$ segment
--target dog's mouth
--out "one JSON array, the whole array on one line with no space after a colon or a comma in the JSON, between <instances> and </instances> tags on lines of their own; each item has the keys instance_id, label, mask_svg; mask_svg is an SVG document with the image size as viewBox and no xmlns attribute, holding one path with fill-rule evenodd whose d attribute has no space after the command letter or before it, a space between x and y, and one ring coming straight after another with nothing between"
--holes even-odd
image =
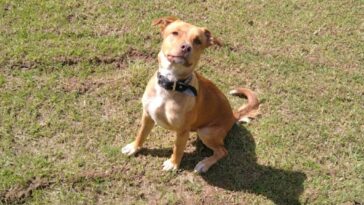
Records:
<instances>
[{"instance_id":1,"label":"dog's mouth","mask_svg":"<svg viewBox=\"0 0 364 205\"><path fill-rule=\"evenodd\" d=\"M185 57L183 56L171 55L167 55L167 59L172 62L173 61L186 61Z\"/></svg>"},{"instance_id":2,"label":"dog's mouth","mask_svg":"<svg viewBox=\"0 0 364 205\"><path fill-rule=\"evenodd\" d=\"M188 67L192 65L193 64L189 63L187 59L185 58L187 57L175 55L167 55L168 62L169 60L171 63L182 64L183 64L183 65Z\"/></svg>"}]
</instances>

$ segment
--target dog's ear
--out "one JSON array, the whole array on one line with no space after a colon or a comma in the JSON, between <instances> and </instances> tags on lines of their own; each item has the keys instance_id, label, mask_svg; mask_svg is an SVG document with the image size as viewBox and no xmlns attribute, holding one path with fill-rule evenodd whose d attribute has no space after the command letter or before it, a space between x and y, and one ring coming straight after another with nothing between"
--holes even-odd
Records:
<instances>
[{"instance_id":1,"label":"dog's ear","mask_svg":"<svg viewBox=\"0 0 364 205\"><path fill-rule=\"evenodd\" d=\"M155 20L153 20L152 25L153 26L157 26L157 24L160 28L162 33L166 27L171 23L177 20L180 20L176 17L172 16L167 16L169 17L165 17L159 18Z\"/></svg>"},{"instance_id":2,"label":"dog's ear","mask_svg":"<svg viewBox=\"0 0 364 205\"><path fill-rule=\"evenodd\" d=\"M214 45L222 46L222 42L218 39L215 37L213 37L210 31L206 29L204 29L204 33L206 37L207 42L206 43L207 47Z\"/></svg>"}]
</instances>

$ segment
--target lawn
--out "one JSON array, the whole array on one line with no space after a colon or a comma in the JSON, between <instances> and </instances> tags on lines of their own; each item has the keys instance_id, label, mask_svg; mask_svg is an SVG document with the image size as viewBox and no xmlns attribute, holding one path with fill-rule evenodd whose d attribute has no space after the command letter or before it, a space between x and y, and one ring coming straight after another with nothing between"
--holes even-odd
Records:
<instances>
[{"instance_id":1,"label":"lawn","mask_svg":"<svg viewBox=\"0 0 364 205\"><path fill-rule=\"evenodd\" d=\"M364 23L363 18L364 2L360 0L305 1L301 0L183 1L170 1L162 0L146 1L88 0L80 1L0 0L0 204L232 204L364 204ZM169 157L175 137L172 133L157 126L150 135L144 149L135 158L121 155L120 148L133 140L137 131L141 114L141 99L147 80L157 70L157 55L161 41L158 28L150 26L154 18L172 15L197 25L206 27L225 44L221 47L213 47L204 53L197 71L210 79L226 94L237 85L255 90L261 101L261 116L250 124L234 126L226 139L229 155L203 175L194 174L193 168L198 161L212 153L193 134L190 139L179 172L162 172L162 163ZM236 108L246 101L228 95L231 105Z\"/></svg>"}]
</instances>

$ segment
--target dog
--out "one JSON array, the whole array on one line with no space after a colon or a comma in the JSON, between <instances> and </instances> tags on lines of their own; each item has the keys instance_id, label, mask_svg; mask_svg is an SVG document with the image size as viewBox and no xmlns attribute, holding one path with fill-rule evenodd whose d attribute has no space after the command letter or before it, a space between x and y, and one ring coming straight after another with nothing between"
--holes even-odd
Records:
<instances>
[{"instance_id":1,"label":"dog","mask_svg":"<svg viewBox=\"0 0 364 205\"><path fill-rule=\"evenodd\" d=\"M153 21L152 25L160 27L161 33L163 40L158 57L159 68L155 73L148 83L142 98L143 110L140 128L135 140L122 148L121 152L129 156L138 152L142 147L143 143L155 124L176 132L176 139L171 157L163 163L163 170L175 170L179 168L190 132L195 131L203 143L213 151L213 155L204 159L197 164L194 169L196 172L201 173L208 171L211 166L228 154L227 150L224 146L224 139L234 123L256 117L259 109L259 102L257 97L254 92L246 88L238 88L230 92L230 94L247 98L248 104L242 107L234 113L226 97L213 83L199 74L195 71L201 55L205 49L213 45L221 46L221 42L217 38L213 37L210 31L205 28L196 26L183 21L175 17L163 17Z\"/></svg>"}]
</instances>

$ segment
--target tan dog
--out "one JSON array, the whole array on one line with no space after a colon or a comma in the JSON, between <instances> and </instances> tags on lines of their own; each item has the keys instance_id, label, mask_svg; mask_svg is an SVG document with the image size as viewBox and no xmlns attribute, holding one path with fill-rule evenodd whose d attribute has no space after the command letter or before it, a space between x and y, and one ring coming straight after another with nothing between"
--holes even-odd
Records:
<instances>
[{"instance_id":1,"label":"tan dog","mask_svg":"<svg viewBox=\"0 0 364 205\"><path fill-rule=\"evenodd\" d=\"M141 122L141 127L134 142L131 143L122 148L122 153L129 155L134 154L141 149L143 143L153 127L155 123L167 129L175 131L177 136L172 155L163 165L163 170L174 170L179 167L189 135L190 131L197 131L199 137L206 146L213 150L213 155L199 162L195 167L195 171L200 172L205 172L220 159L227 155L227 151L224 146L224 138L235 122L243 120L247 118L254 118L257 113L259 106L258 100L254 93L250 90L245 88L241 88L231 91L231 94L248 98L248 104L237 111L233 112L227 99L219 89L211 82L194 71L204 49L214 44L220 45L220 42L212 36L210 32L205 28L198 27L182 21L174 17L165 17L154 21L152 24L160 26L163 39L161 50L158 55L159 69L150 80L147 86L142 99L143 105L143 114Z\"/></svg>"}]
</instances>

